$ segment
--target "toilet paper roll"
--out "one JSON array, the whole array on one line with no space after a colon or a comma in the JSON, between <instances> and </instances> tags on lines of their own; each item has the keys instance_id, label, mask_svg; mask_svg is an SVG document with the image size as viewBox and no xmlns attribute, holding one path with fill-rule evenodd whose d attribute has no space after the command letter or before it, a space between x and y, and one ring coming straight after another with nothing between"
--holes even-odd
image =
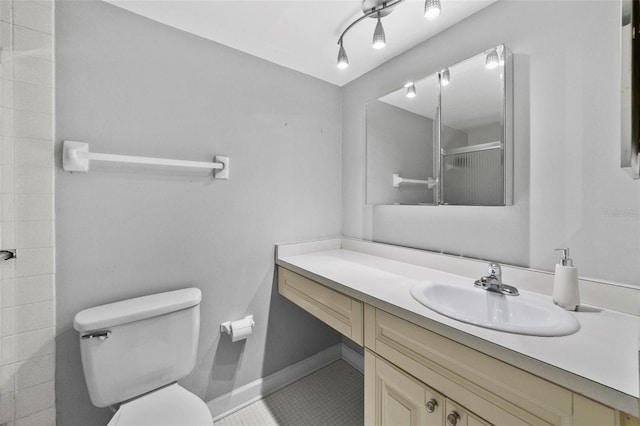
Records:
<instances>
[{"instance_id":1,"label":"toilet paper roll","mask_svg":"<svg viewBox=\"0 0 640 426\"><path fill-rule=\"evenodd\" d=\"M248 336L252 334L253 328L252 326L243 327L237 328L239 327L233 327L232 325L232 332L231 334L232 342L236 342L240 340L246 339Z\"/></svg>"},{"instance_id":2,"label":"toilet paper roll","mask_svg":"<svg viewBox=\"0 0 640 426\"><path fill-rule=\"evenodd\" d=\"M236 321L232 321L231 323L231 327L232 331L246 328L251 327L255 324L254 323L252 316L249 316L242 319Z\"/></svg>"},{"instance_id":3,"label":"toilet paper roll","mask_svg":"<svg viewBox=\"0 0 640 426\"><path fill-rule=\"evenodd\" d=\"M231 333L232 343L247 338L247 336L251 335L255 324L253 320L253 316L249 315L243 319L231 322L230 326L231 330L230 335Z\"/></svg>"}]
</instances>

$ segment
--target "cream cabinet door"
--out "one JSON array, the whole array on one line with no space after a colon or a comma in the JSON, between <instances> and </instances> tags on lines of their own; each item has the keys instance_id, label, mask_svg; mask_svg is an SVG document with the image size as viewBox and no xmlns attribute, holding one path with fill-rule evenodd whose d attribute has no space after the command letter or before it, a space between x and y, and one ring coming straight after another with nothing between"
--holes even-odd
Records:
<instances>
[{"instance_id":1,"label":"cream cabinet door","mask_svg":"<svg viewBox=\"0 0 640 426\"><path fill-rule=\"evenodd\" d=\"M444 415L445 401L444 397L382 359L366 350L365 357L365 424L369 425L392 426L444 426Z\"/></svg>"},{"instance_id":2,"label":"cream cabinet door","mask_svg":"<svg viewBox=\"0 0 640 426\"><path fill-rule=\"evenodd\" d=\"M456 402L444 396L369 350L365 349L365 425L389 426L491 426L491 424L472 413ZM488 404L486 409L491 410L495 408Z\"/></svg>"}]
</instances>

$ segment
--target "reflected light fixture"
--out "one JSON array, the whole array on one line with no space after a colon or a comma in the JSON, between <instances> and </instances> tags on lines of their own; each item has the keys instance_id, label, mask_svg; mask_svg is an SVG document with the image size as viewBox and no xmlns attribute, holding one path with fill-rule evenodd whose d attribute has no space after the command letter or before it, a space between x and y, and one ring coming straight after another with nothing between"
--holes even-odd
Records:
<instances>
[{"instance_id":1,"label":"reflected light fixture","mask_svg":"<svg viewBox=\"0 0 640 426\"><path fill-rule=\"evenodd\" d=\"M412 98L416 97L416 88L414 82L409 82L405 84L406 89L406 97L411 99Z\"/></svg>"},{"instance_id":2,"label":"reflected light fixture","mask_svg":"<svg viewBox=\"0 0 640 426\"><path fill-rule=\"evenodd\" d=\"M500 65L500 62L496 47L495 49L494 47L493 49L489 50L486 55L485 67L488 69L494 69Z\"/></svg>"},{"instance_id":3,"label":"reflected light fixture","mask_svg":"<svg viewBox=\"0 0 640 426\"><path fill-rule=\"evenodd\" d=\"M450 72L448 68L448 66L441 71L441 82L442 86L446 86L449 85L450 81Z\"/></svg>"},{"instance_id":4,"label":"reflected light fixture","mask_svg":"<svg viewBox=\"0 0 640 426\"><path fill-rule=\"evenodd\" d=\"M440 0L426 0L425 3L424 13L424 17L429 20L433 20L439 16L441 11L441 5Z\"/></svg>"},{"instance_id":5,"label":"reflected light fixture","mask_svg":"<svg viewBox=\"0 0 640 426\"><path fill-rule=\"evenodd\" d=\"M341 34L338 40L339 49L337 65L339 69L343 69L347 68L349 64L346 51L343 45L344 36L357 24L367 18L372 18L377 19L372 44L374 48L379 49L383 48L386 44L386 36L382 24L381 19L391 13L397 5L405 0L362 0L362 9L363 15L352 22L346 28ZM430 19L434 19L440 14L441 8L440 0L425 0L425 18Z\"/></svg>"}]
</instances>

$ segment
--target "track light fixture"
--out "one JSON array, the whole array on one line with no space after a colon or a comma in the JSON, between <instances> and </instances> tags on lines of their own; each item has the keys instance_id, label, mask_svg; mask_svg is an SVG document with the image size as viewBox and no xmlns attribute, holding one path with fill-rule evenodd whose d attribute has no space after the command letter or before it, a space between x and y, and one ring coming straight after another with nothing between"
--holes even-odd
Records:
<instances>
[{"instance_id":1,"label":"track light fixture","mask_svg":"<svg viewBox=\"0 0 640 426\"><path fill-rule=\"evenodd\" d=\"M373 18L377 20L372 43L373 47L377 49L383 48L386 44L386 36L382 24L381 19L391 13L396 6L405 0L362 0L362 7L363 15L351 23L346 28L341 34L338 40L339 49L337 65L339 69L344 69L348 67L349 63L343 44L343 39L347 32L357 24L367 18ZM425 0L424 15L426 19L434 19L440 14L441 8L440 0Z\"/></svg>"},{"instance_id":2,"label":"track light fixture","mask_svg":"<svg viewBox=\"0 0 640 426\"><path fill-rule=\"evenodd\" d=\"M426 19L431 20L435 19L440 15L441 9L441 5L440 0L426 0L425 2L424 15Z\"/></svg>"},{"instance_id":3,"label":"track light fixture","mask_svg":"<svg viewBox=\"0 0 640 426\"><path fill-rule=\"evenodd\" d=\"M380 49L386 46L386 39L384 30L381 21L379 14L378 19L373 36L372 47L376 49Z\"/></svg>"},{"instance_id":4,"label":"track light fixture","mask_svg":"<svg viewBox=\"0 0 640 426\"><path fill-rule=\"evenodd\" d=\"M337 67L340 69L346 69L349 65L349 63L347 55L345 50L342 44L342 42L340 42L340 47L337 62Z\"/></svg>"}]
</instances>

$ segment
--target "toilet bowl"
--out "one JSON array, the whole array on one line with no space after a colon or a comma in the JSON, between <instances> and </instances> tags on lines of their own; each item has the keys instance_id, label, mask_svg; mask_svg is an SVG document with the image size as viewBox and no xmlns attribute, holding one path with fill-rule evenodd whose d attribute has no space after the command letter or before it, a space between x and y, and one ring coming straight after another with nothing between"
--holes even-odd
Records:
<instances>
[{"instance_id":1,"label":"toilet bowl","mask_svg":"<svg viewBox=\"0 0 640 426\"><path fill-rule=\"evenodd\" d=\"M122 404L107 426L180 426L184 425L195 426L212 426L211 414L205 403L198 397L177 384L173 384Z\"/></svg>"},{"instance_id":2,"label":"toilet bowl","mask_svg":"<svg viewBox=\"0 0 640 426\"><path fill-rule=\"evenodd\" d=\"M194 367L197 353L199 331L201 291L195 287L131 299L86 309L78 313L74 319L74 327L79 333L83 371L92 403L98 407L119 406L108 426L212 426L212 418L208 407L199 397L177 384L178 380L188 375Z\"/></svg>"}]
</instances>

